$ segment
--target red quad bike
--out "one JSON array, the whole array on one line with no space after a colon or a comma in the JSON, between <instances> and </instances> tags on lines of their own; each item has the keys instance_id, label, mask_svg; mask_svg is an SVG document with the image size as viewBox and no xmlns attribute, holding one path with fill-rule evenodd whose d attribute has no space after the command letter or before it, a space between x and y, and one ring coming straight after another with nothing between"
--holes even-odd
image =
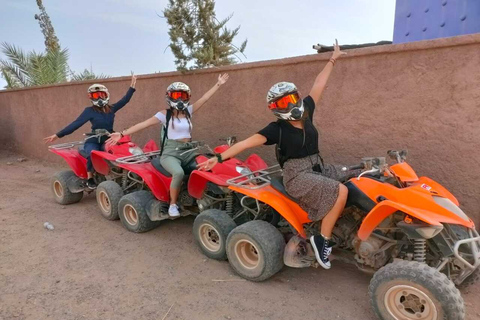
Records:
<instances>
[{"instance_id":1,"label":"red quad bike","mask_svg":"<svg viewBox=\"0 0 480 320\"><path fill-rule=\"evenodd\" d=\"M397 162L391 166L387 165L385 157L365 158L361 165L343 169L362 169L363 173L344 182L349 191L346 209L334 228L333 239L335 244L332 258L354 264L362 271L374 274L368 290L372 306L379 319L433 320L437 319L460 320L465 318L464 302L456 286L473 284L478 278L480 261L480 237L472 220L460 209L458 200L443 186L427 177L418 177L413 169L407 164L405 151L388 151L389 156ZM278 167L270 168L233 178L228 181L230 190L243 197L244 210L258 210L250 205L256 202L257 208L270 208L282 217L276 224L268 223L259 218L236 227L229 233L226 243L227 257L232 268L243 278L254 281L263 281L280 271L284 265L297 268L318 266L309 239L311 235L318 234L319 224L309 220L306 212L286 193Z\"/></svg>"},{"instance_id":2,"label":"red quad bike","mask_svg":"<svg viewBox=\"0 0 480 320\"><path fill-rule=\"evenodd\" d=\"M51 179L51 187L54 198L57 203L65 205L79 202L83 198L84 192L91 194L92 190L86 188L87 172L87 155L83 147L86 140L98 138L109 134L107 131L97 130L97 132L84 134L87 138L83 141L78 141L59 144L49 146L49 151L59 155L65 160L70 167L70 170L66 170L55 173ZM109 155L112 157L117 157L130 155L134 152L138 152L139 148L135 144L131 142L130 137L125 136L116 145L109 147L107 146L105 152L100 153ZM116 182L122 176L118 170L110 176L103 175L99 172L95 172L93 177L97 184L107 179L111 179ZM146 144L144 150L147 151L158 149L153 140ZM93 160L93 150L92 155L92 164Z\"/></svg>"},{"instance_id":3,"label":"red quad bike","mask_svg":"<svg viewBox=\"0 0 480 320\"><path fill-rule=\"evenodd\" d=\"M179 197L178 204L181 208L181 216L196 215L203 211L209 209L210 214L202 217L206 220L211 220L211 224L204 223L203 233L210 237L208 240L212 247L220 245L224 247L225 241L220 244L219 235L225 234L225 239L228 232L236 226L236 222L246 218L246 215L238 214L234 216L233 207L239 206L241 199L235 198L234 193L228 189L227 179L267 167L266 163L257 155L253 154L244 162L237 159L230 159L218 165L210 172L196 171L196 164L208 160L204 155L199 155L193 163L188 168L184 168L186 174ZM127 230L138 233L148 231L159 225L160 221L167 219L176 219L168 216L169 198L169 188L171 181L171 175L161 166L158 156L160 152L152 152L146 154L121 158L116 160L118 166L129 171L131 175L138 179L138 184L143 190L133 192L122 197L118 208L120 219ZM206 148L211 152L210 148L202 143L198 142L187 143L183 152L192 152L199 149ZM214 152L224 152L230 145L222 145L215 148ZM231 146L234 141L230 138L228 142Z\"/></svg>"}]
</instances>

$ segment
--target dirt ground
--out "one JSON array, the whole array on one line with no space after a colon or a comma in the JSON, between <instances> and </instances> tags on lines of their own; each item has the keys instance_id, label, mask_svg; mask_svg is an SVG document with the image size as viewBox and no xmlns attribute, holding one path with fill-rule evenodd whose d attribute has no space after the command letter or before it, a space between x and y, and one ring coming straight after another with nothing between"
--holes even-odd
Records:
<instances>
[{"instance_id":1,"label":"dirt ground","mask_svg":"<svg viewBox=\"0 0 480 320\"><path fill-rule=\"evenodd\" d=\"M17 162L18 155L2 154L0 161L0 319L262 319L374 319L368 300L367 289L370 278L348 265L335 261L331 270L285 268L271 279L262 283L247 282L235 275L228 263L207 259L195 245L191 230L193 219L189 218L166 222L156 229L144 234L129 233L118 221L113 222L103 219L98 212L94 194L89 195L77 204L62 206L55 203L49 191L49 178L56 171L67 167L36 162L29 159L24 162ZM467 319L480 319L480 286L462 292L467 308ZM42 226L48 220L56 229L50 232ZM213 280L229 280L219 282Z\"/></svg>"}]
</instances>

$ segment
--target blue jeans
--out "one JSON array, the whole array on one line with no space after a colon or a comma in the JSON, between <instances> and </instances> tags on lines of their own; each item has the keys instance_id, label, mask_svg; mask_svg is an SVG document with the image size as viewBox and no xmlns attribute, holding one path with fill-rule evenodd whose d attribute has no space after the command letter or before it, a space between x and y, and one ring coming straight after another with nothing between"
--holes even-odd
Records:
<instances>
[{"instance_id":1,"label":"blue jeans","mask_svg":"<svg viewBox=\"0 0 480 320\"><path fill-rule=\"evenodd\" d=\"M86 141L84 145L84 149L88 156L87 157L87 170L88 172L92 172L94 171L91 159L91 153L93 150L102 151L104 146L104 144L103 143L99 143L98 140L94 139L89 139L93 141Z\"/></svg>"}]
</instances>

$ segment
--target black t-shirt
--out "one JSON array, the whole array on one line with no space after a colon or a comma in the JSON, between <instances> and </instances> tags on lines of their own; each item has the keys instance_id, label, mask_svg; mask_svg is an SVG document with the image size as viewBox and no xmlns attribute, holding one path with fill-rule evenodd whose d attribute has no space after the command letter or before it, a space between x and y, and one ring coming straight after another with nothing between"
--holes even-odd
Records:
<instances>
[{"instance_id":1,"label":"black t-shirt","mask_svg":"<svg viewBox=\"0 0 480 320\"><path fill-rule=\"evenodd\" d=\"M265 145L279 144L280 128L282 133L280 148L279 152L280 156L279 162L283 166L283 162L289 159L302 158L311 155L319 154L318 143L318 132L312 122L315 107L315 103L311 96L307 96L303 101L303 104L308 116L305 120L304 129L300 129L295 127L285 120L280 120L276 122L272 122L257 133L267 138Z\"/></svg>"}]
</instances>

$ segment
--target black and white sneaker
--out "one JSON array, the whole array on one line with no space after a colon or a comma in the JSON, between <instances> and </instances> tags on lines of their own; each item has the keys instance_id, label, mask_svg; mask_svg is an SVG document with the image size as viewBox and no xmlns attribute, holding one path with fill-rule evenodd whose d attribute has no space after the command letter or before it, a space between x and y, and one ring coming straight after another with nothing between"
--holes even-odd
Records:
<instances>
[{"instance_id":1,"label":"black and white sneaker","mask_svg":"<svg viewBox=\"0 0 480 320\"><path fill-rule=\"evenodd\" d=\"M97 186L93 178L89 178L91 179L88 179L86 183L86 187L91 190L95 190Z\"/></svg>"},{"instance_id":2,"label":"black and white sneaker","mask_svg":"<svg viewBox=\"0 0 480 320\"><path fill-rule=\"evenodd\" d=\"M324 238L324 237L320 235L321 236L312 236L310 237L310 241L315 253L316 259L321 266L326 269L330 269L331 268L331 264L328 258L332 251L333 242Z\"/></svg>"}]
</instances>

